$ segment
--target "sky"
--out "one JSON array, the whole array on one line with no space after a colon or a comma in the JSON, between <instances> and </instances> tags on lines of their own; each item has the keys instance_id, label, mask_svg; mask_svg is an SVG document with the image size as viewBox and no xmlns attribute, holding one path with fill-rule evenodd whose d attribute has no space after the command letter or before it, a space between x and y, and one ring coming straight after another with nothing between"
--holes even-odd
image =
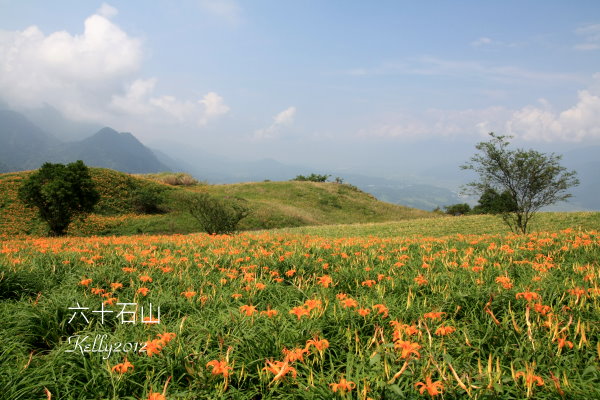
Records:
<instances>
[{"instance_id":1,"label":"sky","mask_svg":"<svg viewBox=\"0 0 600 400\"><path fill-rule=\"evenodd\" d=\"M551 0L485 1L372 1L340 0L320 1L242 0L120 1L101 2L72 0L0 0L0 100L15 110L51 105L72 120L91 122L130 132L150 146L167 149L176 144L242 159L271 158L282 161L346 167L376 165L382 158L415 160L415 155L402 153L409 143L440 144L431 157L440 157L447 142L475 143L485 139L488 132L512 135L518 143L552 149L583 147L600 144L600 1L558 1Z\"/></svg>"}]
</instances>

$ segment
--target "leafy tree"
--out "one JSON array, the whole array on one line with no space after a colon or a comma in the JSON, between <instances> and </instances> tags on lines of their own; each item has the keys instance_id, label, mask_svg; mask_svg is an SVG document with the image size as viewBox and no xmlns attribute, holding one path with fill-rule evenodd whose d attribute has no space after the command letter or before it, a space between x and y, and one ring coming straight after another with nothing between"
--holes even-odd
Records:
<instances>
[{"instance_id":1,"label":"leafy tree","mask_svg":"<svg viewBox=\"0 0 600 400\"><path fill-rule=\"evenodd\" d=\"M228 201L211 196L207 193L203 192L195 193L182 191L176 194L175 201L179 203L180 207L189 212L200 224L206 233L213 234L229 234L234 232L237 228L239 221L248 215L248 208L242 203L240 199L233 199Z\"/></svg>"},{"instance_id":2,"label":"leafy tree","mask_svg":"<svg viewBox=\"0 0 600 400\"><path fill-rule=\"evenodd\" d=\"M78 160L67 165L46 163L26 180L19 189L19 197L28 207L37 207L41 218L48 223L50 236L63 236L74 217L83 218L92 211L100 197L90 176L88 168L82 161Z\"/></svg>"},{"instance_id":3,"label":"leafy tree","mask_svg":"<svg viewBox=\"0 0 600 400\"><path fill-rule=\"evenodd\" d=\"M490 188L499 193L508 192L514 208L502 212L502 217L513 232L527 233L528 224L531 219L541 208L572 197L567 191L571 187L579 184L575 171L569 171L559 164L561 156L553 154L544 154L534 150L508 149L510 137L497 135L491 132L489 141L477 143L476 148L479 152L471 158L469 162L462 166L462 169L475 171L479 176L479 180L468 184L465 189L476 194L482 194Z\"/></svg>"},{"instance_id":4,"label":"leafy tree","mask_svg":"<svg viewBox=\"0 0 600 400\"><path fill-rule=\"evenodd\" d=\"M456 204L444 207L446 215L447 214L457 216L467 214L471 211L471 207L467 204L465 203L461 203L463 204Z\"/></svg>"},{"instance_id":5,"label":"leafy tree","mask_svg":"<svg viewBox=\"0 0 600 400\"><path fill-rule=\"evenodd\" d=\"M476 214L500 214L513 212L517 212L517 207L509 191L506 190L500 194L494 188L486 188L480 198L477 205L471 210Z\"/></svg>"}]
</instances>

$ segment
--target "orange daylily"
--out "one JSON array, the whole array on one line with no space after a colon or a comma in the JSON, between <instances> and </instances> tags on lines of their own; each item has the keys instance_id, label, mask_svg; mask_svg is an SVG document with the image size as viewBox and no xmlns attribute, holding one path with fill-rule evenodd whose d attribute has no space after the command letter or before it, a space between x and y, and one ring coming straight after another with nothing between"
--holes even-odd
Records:
<instances>
[{"instance_id":1,"label":"orange daylily","mask_svg":"<svg viewBox=\"0 0 600 400\"><path fill-rule=\"evenodd\" d=\"M302 316L310 316L310 310L302 306L298 306L293 308L289 311L289 314L293 314L296 315L298 320L300 320Z\"/></svg>"},{"instance_id":2,"label":"orange daylily","mask_svg":"<svg viewBox=\"0 0 600 400\"><path fill-rule=\"evenodd\" d=\"M328 288L333 282L332 278L328 275L324 275L322 276L317 278L317 284L318 284L326 288Z\"/></svg>"},{"instance_id":3,"label":"orange daylily","mask_svg":"<svg viewBox=\"0 0 600 400\"><path fill-rule=\"evenodd\" d=\"M261 315L265 315L269 318L270 318L277 315L278 313L278 311L274 309L267 308L267 310L263 311L260 312Z\"/></svg>"},{"instance_id":4,"label":"orange daylily","mask_svg":"<svg viewBox=\"0 0 600 400\"><path fill-rule=\"evenodd\" d=\"M307 308L310 312L311 311L316 308L318 308L320 309L322 305L322 301L317 299L308 299L310 300L306 300L304 304Z\"/></svg>"},{"instance_id":5,"label":"orange daylily","mask_svg":"<svg viewBox=\"0 0 600 400\"><path fill-rule=\"evenodd\" d=\"M414 342L414 343L409 341L397 340L394 344L394 349L401 349L401 358L406 359L410 357L413 353L417 358L420 358L420 354L418 350L422 347L418 343Z\"/></svg>"},{"instance_id":6,"label":"orange daylily","mask_svg":"<svg viewBox=\"0 0 600 400\"><path fill-rule=\"evenodd\" d=\"M229 366L227 361L225 360L219 360L221 361L214 359L216 360L209 361L206 365L207 368L212 366L212 371L210 372L214 375L223 375L226 379L230 374L230 372L233 368Z\"/></svg>"},{"instance_id":7,"label":"orange daylily","mask_svg":"<svg viewBox=\"0 0 600 400\"><path fill-rule=\"evenodd\" d=\"M371 311L370 309L366 308L360 308L356 310L359 315L363 317L366 317Z\"/></svg>"},{"instance_id":8,"label":"orange daylily","mask_svg":"<svg viewBox=\"0 0 600 400\"><path fill-rule=\"evenodd\" d=\"M379 313L377 314L382 314L383 318L389 317L388 316L389 309L384 305L382 304L376 304L371 307Z\"/></svg>"},{"instance_id":9,"label":"orange daylily","mask_svg":"<svg viewBox=\"0 0 600 400\"><path fill-rule=\"evenodd\" d=\"M570 348L568 349L572 349L574 345L573 342L569 341L565 338L557 338L556 341L557 339L559 349L561 349L566 346Z\"/></svg>"},{"instance_id":10,"label":"orange daylily","mask_svg":"<svg viewBox=\"0 0 600 400\"><path fill-rule=\"evenodd\" d=\"M456 330L454 327L450 326L440 326L435 332L436 335L441 336L445 336L450 334L456 331Z\"/></svg>"},{"instance_id":11,"label":"orange daylily","mask_svg":"<svg viewBox=\"0 0 600 400\"><path fill-rule=\"evenodd\" d=\"M255 312L256 314L257 310L255 306L247 305L244 305L240 306L239 310L247 316L252 316Z\"/></svg>"},{"instance_id":12,"label":"orange daylily","mask_svg":"<svg viewBox=\"0 0 600 400\"><path fill-rule=\"evenodd\" d=\"M118 301L118 299L114 297L109 297L104 302L105 305L112 305Z\"/></svg>"},{"instance_id":13,"label":"orange daylily","mask_svg":"<svg viewBox=\"0 0 600 400\"><path fill-rule=\"evenodd\" d=\"M526 372L520 371L515 374L517 379L521 377L523 377L527 386L531 386L534 382L537 386L543 386L544 384L544 380L539 376L535 375L531 372Z\"/></svg>"},{"instance_id":14,"label":"orange daylily","mask_svg":"<svg viewBox=\"0 0 600 400\"><path fill-rule=\"evenodd\" d=\"M143 295L144 296L148 295L149 289L145 287L141 287L135 292L138 293L139 293Z\"/></svg>"},{"instance_id":15,"label":"orange daylily","mask_svg":"<svg viewBox=\"0 0 600 400\"><path fill-rule=\"evenodd\" d=\"M290 350L284 348L282 351L285 356L284 360L291 363L297 361L304 361L303 359L303 355L308 352L308 349L304 348L297 348Z\"/></svg>"},{"instance_id":16,"label":"orange daylily","mask_svg":"<svg viewBox=\"0 0 600 400\"><path fill-rule=\"evenodd\" d=\"M281 361L276 361L266 360L266 365L263 369L274 374L273 382L274 381L281 379L290 372L294 379L298 375L296 369L290 366L288 361L283 362Z\"/></svg>"},{"instance_id":17,"label":"orange daylily","mask_svg":"<svg viewBox=\"0 0 600 400\"><path fill-rule=\"evenodd\" d=\"M176 333L172 332L164 332L166 333L161 333L157 334L158 337L161 342L165 344L164 345L168 344L170 341L176 337Z\"/></svg>"},{"instance_id":18,"label":"orange daylily","mask_svg":"<svg viewBox=\"0 0 600 400\"><path fill-rule=\"evenodd\" d=\"M162 349L164 344L165 343L158 339L154 339L146 342L145 349L148 356L151 357L155 354L159 354Z\"/></svg>"},{"instance_id":19,"label":"orange daylily","mask_svg":"<svg viewBox=\"0 0 600 400\"><path fill-rule=\"evenodd\" d=\"M516 294L516 299L518 299L523 298L529 302L533 300L539 300L540 298L539 294L535 292L528 291L526 292L521 292Z\"/></svg>"},{"instance_id":20,"label":"orange daylily","mask_svg":"<svg viewBox=\"0 0 600 400\"><path fill-rule=\"evenodd\" d=\"M354 307L358 307L358 303L355 299L349 298L345 298L345 299L341 301L343 307L346 308Z\"/></svg>"},{"instance_id":21,"label":"orange daylily","mask_svg":"<svg viewBox=\"0 0 600 400\"><path fill-rule=\"evenodd\" d=\"M329 343L327 339L319 339L316 337L313 339L309 339L306 343L305 349L309 349L311 345L315 347L318 351L322 351L329 347Z\"/></svg>"},{"instance_id":22,"label":"orange daylily","mask_svg":"<svg viewBox=\"0 0 600 400\"><path fill-rule=\"evenodd\" d=\"M126 357L124 362L116 365L111 368L111 372L115 371L122 374L127 372L129 369L133 370L135 365L131 364Z\"/></svg>"},{"instance_id":23,"label":"orange daylily","mask_svg":"<svg viewBox=\"0 0 600 400\"><path fill-rule=\"evenodd\" d=\"M514 286L513 285L510 278L507 276L500 276L495 279L495 282L499 284L505 289L510 289Z\"/></svg>"},{"instance_id":24,"label":"orange daylily","mask_svg":"<svg viewBox=\"0 0 600 400\"><path fill-rule=\"evenodd\" d=\"M430 312L424 314L424 318L437 319L441 319L444 314L447 314L444 312Z\"/></svg>"},{"instance_id":25,"label":"orange daylily","mask_svg":"<svg viewBox=\"0 0 600 400\"><path fill-rule=\"evenodd\" d=\"M356 386L354 382L346 380L345 378L341 378L339 382L337 383L333 383L329 384L333 392L337 392L338 390L343 393L353 390Z\"/></svg>"},{"instance_id":26,"label":"orange daylily","mask_svg":"<svg viewBox=\"0 0 600 400\"><path fill-rule=\"evenodd\" d=\"M431 377L426 377L425 383L421 382L416 383L415 386L420 389L418 393L423 394L426 390L431 397L435 396L442 393L443 385L441 381L432 382Z\"/></svg>"}]
</instances>

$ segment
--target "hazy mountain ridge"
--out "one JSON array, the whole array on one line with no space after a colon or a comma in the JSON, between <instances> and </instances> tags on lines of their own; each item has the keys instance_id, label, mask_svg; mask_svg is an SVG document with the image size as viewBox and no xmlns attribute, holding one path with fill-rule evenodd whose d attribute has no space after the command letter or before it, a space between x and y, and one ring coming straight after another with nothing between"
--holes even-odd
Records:
<instances>
[{"instance_id":1,"label":"hazy mountain ridge","mask_svg":"<svg viewBox=\"0 0 600 400\"><path fill-rule=\"evenodd\" d=\"M80 134L84 139L77 141L63 141L65 137L49 133L32 122L26 113L4 110L0 110L0 172L6 172L38 168L45 161L65 163L81 159L89 165L108 168L131 173L152 173L170 170L188 172L198 179L212 183L260 182L265 180L280 181L289 180L300 174L307 175L312 173L331 174L332 178L339 177L383 201L427 210L467 201L474 205L476 198L467 199L458 195L460 185L475 177L459 169L460 161L473 151L464 143L444 142L446 157L439 151L427 152L422 159L422 168L415 157L419 146L410 143L405 146L410 156L382 154L380 168L341 168L322 166L318 167L282 162L269 158L248 161L214 154L202 148L170 142L154 144L156 150L148 148L130 133L120 133L110 128L103 128L90 136L88 132L92 124L71 123L50 107L38 113L38 121L47 121L54 130L64 126L72 137L78 128L86 131ZM562 164L577 171L581 185L572 189L573 197L566 203L560 203L548 209L560 211L585 210L600 210L600 146L586 147L564 151ZM394 158L405 163L393 163ZM433 146L425 142L428 148Z\"/></svg>"},{"instance_id":2,"label":"hazy mountain ridge","mask_svg":"<svg viewBox=\"0 0 600 400\"><path fill-rule=\"evenodd\" d=\"M65 163L82 159L88 166L104 167L130 173L149 173L170 170L167 166L159 161L155 154L130 133L120 133L111 128L103 128L91 136L79 141L63 142L34 124L27 118L18 112L7 110L0 110L0 168L4 172L34 169L39 167L45 162L58 162Z\"/></svg>"}]
</instances>

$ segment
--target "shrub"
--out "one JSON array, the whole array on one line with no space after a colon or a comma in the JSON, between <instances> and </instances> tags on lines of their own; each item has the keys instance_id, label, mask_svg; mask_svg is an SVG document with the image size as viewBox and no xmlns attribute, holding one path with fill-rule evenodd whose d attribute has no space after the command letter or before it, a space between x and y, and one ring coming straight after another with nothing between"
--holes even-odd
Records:
<instances>
[{"instance_id":1,"label":"shrub","mask_svg":"<svg viewBox=\"0 0 600 400\"><path fill-rule=\"evenodd\" d=\"M157 214L165 212L163 206L165 199L164 195L165 189L158 186L152 186L148 185L137 188L132 195L132 201L135 212L146 214Z\"/></svg>"},{"instance_id":2,"label":"shrub","mask_svg":"<svg viewBox=\"0 0 600 400\"><path fill-rule=\"evenodd\" d=\"M456 204L444 207L446 214L457 216L462 215L468 214L471 210L470 206L465 203L461 203L463 204Z\"/></svg>"},{"instance_id":3,"label":"shrub","mask_svg":"<svg viewBox=\"0 0 600 400\"><path fill-rule=\"evenodd\" d=\"M323 175L312 173L311 174L311 175L306 176L302 175L298 175L292 180L297 181L302 181L321 182L325 182L332 175Z\"/></svg>"},{"instance_id":4,"label":"shrub","mask_svg":"<svg viewBox=\"0 0 600 400\"><path fill-rule=\"evenodd\" d=\"M74 217L82 218L92 211L100 196L95 187L87 167L80 159L79 160L68 165L60 164L44 163L40 169L29 177L22 185L19 190L19 197L27 206L38 208L39 216L48 224L50 236L63 236Z\"/></svg>"},{"instance_id":5,"label":"shrub","mask_svg":"<svg viewBox=\"0 0 600 400\"><path fill-rule=\"evenodd\" d=\"M190 213L200 224L203 230L210 234L229 234L234 232L237 228L239 221L248 215L248 208L241 202L245 201L237 198L233 199L223 199L211 196L207 193L203 192L197 193L185 192L183 191L176 194L175 200L180 206L183 209Z\"/></svg>"}]
</instances>

